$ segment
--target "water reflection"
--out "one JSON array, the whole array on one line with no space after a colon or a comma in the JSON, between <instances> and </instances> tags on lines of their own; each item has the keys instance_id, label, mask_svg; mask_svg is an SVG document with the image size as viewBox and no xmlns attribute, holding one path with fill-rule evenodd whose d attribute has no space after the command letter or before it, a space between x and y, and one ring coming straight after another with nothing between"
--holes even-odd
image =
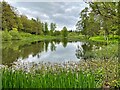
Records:
<instances>
[{"instance_id":1,"label":"water reflection","mask_svg":"<svg viewBox=\"0 0 120 90\"><path fill-rule=\"evenodd\" d=\"M35 62L42 62L40 61L49 62L58 62L58 63L69 61L78 61L82 58L85 58L87 52L91 50L92 45L88 44L89 43L84 43L79 41L75 42L70 42L66 39L61 39L63 40L53 40L47 41L49 40L43 41L29 43L23 42L18 41L20 42L15 41L13 42L5 42L3 43L2 52L2 63L5 64L11 65L9 64L15 62L13 61L21 60Z\"/></svg>"},{"instance_id":2,"label":"water reflection","mask_svg":"<svg viewBox=\"0 0 120 90\"><path fill-rule=\"evenodd\" d=\"M91 52L92 48L93 45L89 43L85 43L81 45L79 45L77 46L76 53L75 53L78 59L82 58L86 60L86 59L91 58L92 58L91 54L90 56L88 52Z\"/></svg>"},{"instance_id":3,"label":"water reflection","mask_svg":"<svg viewBox=\"0 0 120 90\"><path fill-rule=\"evenodd\" d=\"M6 64L9 64L18 59L18 58L22 58L23 59L28 58L28 57L30 54L34 57L35 56L39 53L45 50L44 49L43 46L44 48L44 42L38 42L30 43L22 44L25 42L6 42L8 43L3 43L2 52L2 63L4 64L8 63Z\"/></svg>"},{"instance_id":4,"label":"water reflection","mask_svg":"<svg viewBox=\"0 0 120 90\"><path fill-rule=\"evenodd\" d=\"M63 38L65 39L61 39L63 40L61 41L64 48L66 47L68 42L67 38Z\"/></svg>"}]
</instances>

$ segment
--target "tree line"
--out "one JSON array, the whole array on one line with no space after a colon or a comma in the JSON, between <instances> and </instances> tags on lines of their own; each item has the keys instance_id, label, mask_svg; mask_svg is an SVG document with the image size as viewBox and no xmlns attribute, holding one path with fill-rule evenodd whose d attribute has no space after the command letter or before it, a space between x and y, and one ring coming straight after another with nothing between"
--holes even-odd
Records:
<instances>
[{"instance_id":1,"label":"tree line","mask_svg":"<svg viewBox=\"0 0 120 90\"><path fill-rule=\"evenodd\" d=\"M65 38L67 35L67 27L62 27L64 28L60 31L54 29L56 29L56 23L50 23L50 25L49 27L47 22L43 22L37 17L36 19L32 18L33 19L28 19L28 17L24 15L19 15L17 9L11 6L7 2L3 1L1 2L0 3L3 6L1 7L0 7L2 10L2 28L1 26L2 31L7 31L5 30L9 31L16 30L19 32L23 32L37 35L48 35L55 36L62 35L62 33ZM50 27L50 30L47 28Z\"/></svg>"},{"instance_id":2,"label":"tree line","mask_svg":"<svg viewBox=\"0 0 120 90\"><path fill-rule=\"evenodd\" d=\"M85 2L90 5L89 6L89 7L84 8L80 13L80 18L76 25L78 31L76 31L76 33L80 33L84 35L89 36L104 35L105 37L110 35L110 34L114 36L114 35L118 35L119 30L118 28L119 24L118 19L118 2ZM62 27L64 28L60 31L61 30L56 30L56 23L50 23L50 25L49 26L47 22L43 22L37 17L36 19L32 18L33 19L28 19L28 17L24 15L19 15L17 9L9 5L7 2L4 1L0 2L0 3L2 6L0 9L2 9L2 26L0 27L2 31L8 31L17 30L19 32L23 32L38 35L48 35L55 36L62 35L63 37L67 37L69 33L74 33L74 31L69 31L68 32L67 27ZM50 30L47 28L50 27Z\"/></svg>"}]
</instances>

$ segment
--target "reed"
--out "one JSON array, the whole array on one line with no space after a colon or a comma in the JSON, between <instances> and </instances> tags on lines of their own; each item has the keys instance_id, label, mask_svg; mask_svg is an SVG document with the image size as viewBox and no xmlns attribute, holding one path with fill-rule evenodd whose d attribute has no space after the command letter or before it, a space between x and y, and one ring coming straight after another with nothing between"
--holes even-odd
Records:
<instances>
[{"instance_id":1,"label":"reed","mask_svg":"<svg viewBox=\"0 0 120 90\"><path fill-rule=\"evenodd\" d=\"M22 71L18 70L19 71L15 71L8 69L4 69L3 71L2 80L3 88L94 88L98 87L96 86L97 84L95 79L95 75L91 73L81 71L77 72L69 71L63 71L58 73L54 73L50 72L48 74L48 72L43 74L43 73L36 74L26 73Z\"/></svg>"}]
</instances>

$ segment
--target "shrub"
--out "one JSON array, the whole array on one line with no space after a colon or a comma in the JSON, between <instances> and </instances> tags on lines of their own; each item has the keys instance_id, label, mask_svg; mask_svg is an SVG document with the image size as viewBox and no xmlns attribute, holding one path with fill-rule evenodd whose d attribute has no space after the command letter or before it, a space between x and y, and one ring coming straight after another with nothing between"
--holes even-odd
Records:
<instances>
[{"instance_id":1,"label":"shrub","mask_svg":"<svg viewBox=\"0 0 120 90\"><path fill-rule=\"evenodd\" d=\"M4 31L2 31L2 40L7 41L11 40L12 38L12 37L8 31L6 30Z\"/></svg>"},{"instance_id":2,"label":"shrub","mask_svg":"<svg viewBox=\"0 0 120 90\"><path fill-rule=\"evenodd\" d=\"M68 36L76 36L78 35L74 32L70 33L69 32Z\"/></svg>"},{"instance_id":3,"label":"shrub","mask_svg":"<svg viewBox=\"0 0 120 90\"><path fill-rule=\"evenodd\" d=\"M16 28L14 28L10 31L10 35L11 35L13 40L17 40L21 39L21 36Z\"/></svg>"},{"instance_id":4,"label":"shrub","mask_svg":"<svg viewBox=\"0 0 120 90\"><path fill-rule=\"evenodd\" d=\"M30 37L32 35L29 33L20 32L20 35L23 37Z\"/></svg>"}]
</instances>

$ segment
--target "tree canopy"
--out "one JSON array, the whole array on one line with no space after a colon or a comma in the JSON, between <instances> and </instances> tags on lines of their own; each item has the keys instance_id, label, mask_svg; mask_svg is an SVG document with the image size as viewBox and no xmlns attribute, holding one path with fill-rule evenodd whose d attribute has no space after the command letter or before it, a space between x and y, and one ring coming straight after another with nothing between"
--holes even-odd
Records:
<instances>
[{"instance_id":1,"label":"tree canopy","mask_svg":"<svg viewBox=\"0 0 120 90\"><path fill-rule=\"evenodd\" d=\"M65 28L64 26L61 32L63 37L67 37L68 33L66 26Z\"/></svg>"},{"instance_id":2,"label":"tree canopy","mask_svg":"<svg viewBox=\"0 0 120 90\"><path fill-rule=\"evenodd\" d=\"M41 19L37 17L37 18L28 19L28 17L24 15L19 15L16 9L16 8L13 7L8 4L7 2L3 1L1 3L2 7L0 7L2 10L2 29L3 31L7 30L10 31L14 29L12 28L16 28L18 31L25 32L38 35L44 35L42 34L46 35L50 35L48 34L55 35L52 33L54 33L56 26L56 24L55 23L51 23L50 26L50 32L48 29L48 24L46 21L45 23L40 20Z\"/></svg>"},{"instance_id":3,"label":"tree canopy","mask_svg":"<svg viewBox=\"0 0 120 90\"><path fill-rule=\"evenodd\" d=\"M83 33L82 34L91 36L96 35L98 35L103 34L107 36L107 35L112 34L118 34L118 2L89 2L88 5L89 3L89 8L86 7L86 8L81 11L80 15L80 19L77 23L76 25L78 30L79 30Z\"/></svg>"}]
</instances>

